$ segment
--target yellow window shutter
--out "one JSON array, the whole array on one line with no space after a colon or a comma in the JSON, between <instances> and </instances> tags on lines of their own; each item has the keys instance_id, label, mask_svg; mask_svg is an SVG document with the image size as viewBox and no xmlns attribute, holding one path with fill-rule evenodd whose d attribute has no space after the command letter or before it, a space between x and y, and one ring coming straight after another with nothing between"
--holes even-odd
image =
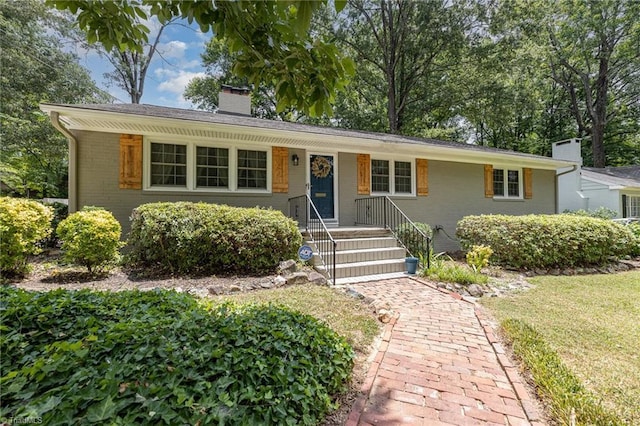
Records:
<instances>
[{"instance_id":1,"label":"yellow window shutter","mask_svg":"<svg viewBox=\"0 0 640 426\"><path fill-rule=\"evenodd\" d=\"M119 188L124 189L142 189L142 167L143 159L142 155L143 145L143 139L142 135L138 135L120 134L120 159L119 182Z\"/></svg>"},{"instance_id":2,"label":"yellow window shutter","mask_svg":"<svg viewBox=\"0 0 640 426\"><path fill-rule=\"evenodd\" d=\"M484 179L485 193L485 197L490 198L494 197L493 182L493 166L491 165L485 165L484 168Z\"/></svg>"},{"instance_id":3,"label":"yellow window shutter","mask_svg":"<svg viewBox=\"0 0 640 426\"><path fill-rule=\"evenodd\" d=\"M533 194L532 187L533 186L532 179L532 169L530 168L524 168L523 171L524 196L525 199L531 199L533 198Z\"/></svg>"},{"instance_id":4,"label":"yellow window shutter","mask_svg":"<svg viewBox=\"0 0 640 426\"><path fill-rule=\"evenodd\" d=\"M428 160L424 159L416 159L416 165L417 173L416 171L417 185L417 196L427 196L429 191L428 186Z\"/></svg>"},{"instance_id":5,"label":"yellow window shutter","mask_svg":"<svg viewBox=\"0 0 640 426\"><path fill-rule=\"evenodd\" d=\"M288 193L289 189L288 184L288 148L284 147L272 147L272 192L277 193Z\"/></svg>"},{"instance_id":6,"label":"yellow window shutter","mask_svg":"<svg viewBox=\"0 0 640 426\"><path fill-rule=\"evenodd\" d=\"M369 154L358 154L357 159L357 193L360 195L369 195L371 191L370 190L370 171L371 163Z\"/></svg>"}]
</instances>

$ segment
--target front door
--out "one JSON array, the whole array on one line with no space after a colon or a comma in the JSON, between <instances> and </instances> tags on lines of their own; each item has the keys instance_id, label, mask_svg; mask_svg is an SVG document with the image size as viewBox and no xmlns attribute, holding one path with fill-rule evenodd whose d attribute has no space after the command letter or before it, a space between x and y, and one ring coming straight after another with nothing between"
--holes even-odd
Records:
<instances>
[{"instance_id":1,"label":"front door","mask_svg":"<svg viewBox=\"0 0 640 426\"><path fill-rule=\"evenodd\" d=\"M321 218L326 219L335 219L334 187L334 179L335 175L334 164L334 156L330 155L310 155L310 195L312 200L316 207ZM316 217L312 210L311 217Z\"/></svg>"}]
</instances>

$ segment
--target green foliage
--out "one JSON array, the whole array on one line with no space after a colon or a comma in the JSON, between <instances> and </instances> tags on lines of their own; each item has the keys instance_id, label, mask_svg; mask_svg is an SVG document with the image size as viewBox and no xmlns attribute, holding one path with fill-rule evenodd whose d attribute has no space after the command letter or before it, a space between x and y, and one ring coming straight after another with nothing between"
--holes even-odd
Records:
<instances>
[{"instance_id":1,"label":"green foliage","mask_svg":"<svg viewBox=\"0 0 640 426\"><path fill-rule=\"evenodd\" d=\"M483 284L488 282L487 276L456 263L449 256L444 253L435 253L431 250L429 256L429 267L427 267L427 261L423 254L419 255L421 270L419 275L443 282L457 283L462 285L477 284Z\"/></svg>"},{"instance_id":2,"label":"green foliage","mask_svg":"<svg viewBox=\"0 0 640 426\"><path fill-rule=\"evenodd\" d=\"M124 244L120 242L121 228L119 223L109 211L90 207L70 215L57 226L57 234L62 243L62 249L67 260L79 265L87 267L90 273L101 272L107 269L119 260L119 249Z\"/></svg>"},{"instance_id":3,"label":"green foliage","mask_svg":"<svg viewBox=\"0 0 640 426\"><path fill-rule=\"evenodd\" d=\"M0 380L1 418L42 417L43 424L134 424L147 425L168 424L317 424L328 410L334 407L331 396L342 390L353 366L353 352L343 339L312 317L277 306L203 305L190 296L168 291L99 293L84 290L75 292L61 290L39 293L4 287L0 289L2 336L0 341L2 376Z\"/></svg>"},{"instance_id":4,"label":"green foliage","mask_svg":"<svg viewBox=\"0 0 640 426\"><path fill-rule=\"evenodd\" d=\"M68 205L64 203L56 202L51 203L43 203L47 206L52 208L53 212L53 218L51 222L51 229L55 231L60 222L65 219L68 215ZM49 237L44 240L43 244L47 247L51 248L56 247L59 241L55 232L52 232Z\"/></svg>"},{"instance_id":5,"label":"green foliage","mask_svg":"<svg viewBox=\"0 0 640 426\"><path fill-rule=\"evenodd\" d=\"M335 93L343 89L354 68L353 60L347 57L333 44L325 41L323 37L312 37L309 33L311 16L321 6L329 1L242 2L161 2L154 0L143 0L135 5L123 0L48 0L47 4L76 14L79 27L86 32L89 43L101 42L108 51L114 48L142 53L142 48L148 41L149 28L143 24L155 16L162 24L176 17L186 19L191 25L195 20L203 34L211 31L219 38L227 41L230 53L235 55L233 69L234 74L257 86L261 83L274 86L278 113L291 106L310 115L332 115L331 106ZM345 2L334 2L336 9L343 7Z\"/></svg>"},{"instance_id":6,"label":"green foliage","mask_svg":"<svg viewBox=\"0 0 640 426\"><path fill-rule=\"evenodd\" d=\"M27 256L39 253L40 249L38 243L49 236L51 229L50 223L53 217L52 209L35 201L6 197L0 197L0 241L2 245L0 252L0 271L3 276L20 276L28 271Z\"/></svg>"},{"instance_id":7,"label":"green foliage","mask_svg":"<svg viewBox=\"0 0 640 426\"><path fill-rule=\"evenodd\" d=\"M500 323L512 345L514 352L524 363L532 375L539 393L549 404L555 420L562 424L591 425L623 425L622 420L602 406L565 365L555 351L549 346L538 332L522 321L513 319L508 319ZM572 418L575 414L575 423L572 422Z\"/></svg>"},{"instance_id":8,"label":"green foliage","mask_svg":"<svg viewBox=\"0 0 640 426\"><path fill-rule=\"evenodd\" d=\"M621 257L631 254L634 249L635 238L629 228L608 220L576 215L535 215L517 216L497 215L466 216L458 223L456 232L463 248L467 249L474 245L489 245L494 251L495 262L510 267L523 269L604 265L611 261L611 257Z\"/></svg>"},{"instance_id":9,"label":"green foliage","mask_svg":"<svg viewBox=\"0 0 640 426\"><path fill-rule=\"evenodd\" d=\"M565 210L562 214L567 214L592 217L604 219L612 219L617 217L617 212L614 210L602 206L594 210L586 210L582 209L573 211L569 210Z\"/></svg>"},{"instance_id":10,"label":"green foliage","mask_svg":"<svg viewBox=\"0 0 640 426\"><path fill-rule=\"evenodd\" d=\"M428 252L429 248L428 240L431 239L433 232L430 226L426 223L414 222L415 227L410 224L406 223L399 226L395 229L396 236L405 246L408 252L413 256L418 257Z\"/></svg>"},{"instance_id":11,"label":"green foliage","mask_svg":"<svg viewBox=\"0 0 640 426\"><path fill-rule=\"evenodd\" d=\"M489 265L489 260L494 251L491 248L491 247L483 245L473 245L470 251L466 252L466 260L468 265L472 267L475 272L479 272L483 268Z\"/></svg>"},{"instance_id":12,"label":"green foliage","mask_svg":"<svg viewBox=\"0 0 640 426\"><path fill-rule=\"evenodd\" d=\"M634 246L631 251L630 255L635 256L640 256L640 224L636 223L632 223L626 226L628 226L628 227L634 235L635 237L635 242Z\"/></svg>"},{"instance_id":13,"label":"green foliage","mask_svg":"<svg viewBox=\"0 0 640 426\"><path fill-rule=\"evenodd\" d=\"M257 208L240 208L221 205L202 203L179 202L175 203L154 203L142 205L135 209L132 215L132 226L128 241L130 248L129 262L135 265L156 267L163 271L184 274L206 274L229 273L260 274L273 272L280 261L297 257L297 251L302 242L302 237L295 222L276 210Z\"/></svg>"}]
</instances>

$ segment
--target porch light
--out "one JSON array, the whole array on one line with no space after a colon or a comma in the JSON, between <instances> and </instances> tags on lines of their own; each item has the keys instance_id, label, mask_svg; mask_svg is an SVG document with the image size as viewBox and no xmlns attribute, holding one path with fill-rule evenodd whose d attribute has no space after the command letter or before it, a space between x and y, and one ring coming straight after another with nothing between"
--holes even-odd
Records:
<instances>
[{"instance_id":1,"label":"porch light","mask_svg":"<svg viewBox=\"0 0 640 426\"><path fill-rule=\"evenodd\" d=\"M298 166L299 164L299 156L297 154L293 154L291 158L294 166Z\"/></svg>"}]
</instances>

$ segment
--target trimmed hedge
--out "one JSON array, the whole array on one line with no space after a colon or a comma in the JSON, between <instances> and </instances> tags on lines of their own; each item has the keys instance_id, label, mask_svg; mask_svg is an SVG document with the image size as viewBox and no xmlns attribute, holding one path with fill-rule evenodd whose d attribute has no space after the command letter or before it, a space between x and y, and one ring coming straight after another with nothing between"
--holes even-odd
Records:
<instances>
[{"instance_id":1,"label":"trimmed hedge","mask_svg":"<svg viewBox=\"0 0 640 426\"><path fill-rule=\"evenodd\" d=\"M51 232L50 224L53 217L52 209L32 200L4 197L0 197L0 239L2 246L0 253L0 271L3 276L21 276L28 271L27 259L31 255L38 254L41 250L38 243L48 237Z\"/></svg>"},{"instance_id":2,"label":"trimmed hedge","mask_svg":"<svg viewBox=\"0 0 640 426\"><path fill-rule=\"evenodd\" d=\"M65 259L73 263L86 267L90 273L101 272L118 262L120 256L119 249L124 244L120 242L121 230L121 225L110 212L100 208L92 207L86 207L81 211L71 214L58 225L56 232L62 244Z\"/></svg>"},{"instance_id":3,"label":"trimmed hedge","mask_svg":"<svg viewBox=\"0 0 640 426\"><path fill-rule=\"evenodd\" d=\"M240 208L214 204L183 202L171 203L148 203L134 209L131 219L131 231L127 240L131 250L127 259L132 265L158 268L160 271L183 274L214 274L225 273L264 274L273 272L280 261L297 257L297 251L302 243L302 237L295 222L276 210L259 208Z\"/></svg>"},{"instance_id":4,"label":"trimmed hedge","mask_svg":"<svg viewBox=\"0 0 640 426\"><path fill-rule=\"evenodd\" d=\"M493 258L496 263L515 268L522 269L566 267L582 267L607 264L613 257L617 258L632 254L638 242L629 228L608 220L583 216L562 214L558 215L534 215L518 216L496 215L466 216L458 223L456 233L463 249L468 250L474 245L489 245L494 251Z\"/></svg>"},{"instance_id":5,"label":"trimmed hedge","mask_svg":"<svg viewBox=\"0 0 640 426\"><path fill-rule=\"evenodd\" d=\"M2 335L1 339L0 418L13 418L16 424L27 418L41 418L43 424L186 425L318 424L329 410L335 407L332 397L343 389L351 373L354 353L345 340L313 317L275 306L205 305L189 295L168 291L139 291L105 292L59 290L37 293L3 286L0 290Z\"/></svg>"}]
</instances>

